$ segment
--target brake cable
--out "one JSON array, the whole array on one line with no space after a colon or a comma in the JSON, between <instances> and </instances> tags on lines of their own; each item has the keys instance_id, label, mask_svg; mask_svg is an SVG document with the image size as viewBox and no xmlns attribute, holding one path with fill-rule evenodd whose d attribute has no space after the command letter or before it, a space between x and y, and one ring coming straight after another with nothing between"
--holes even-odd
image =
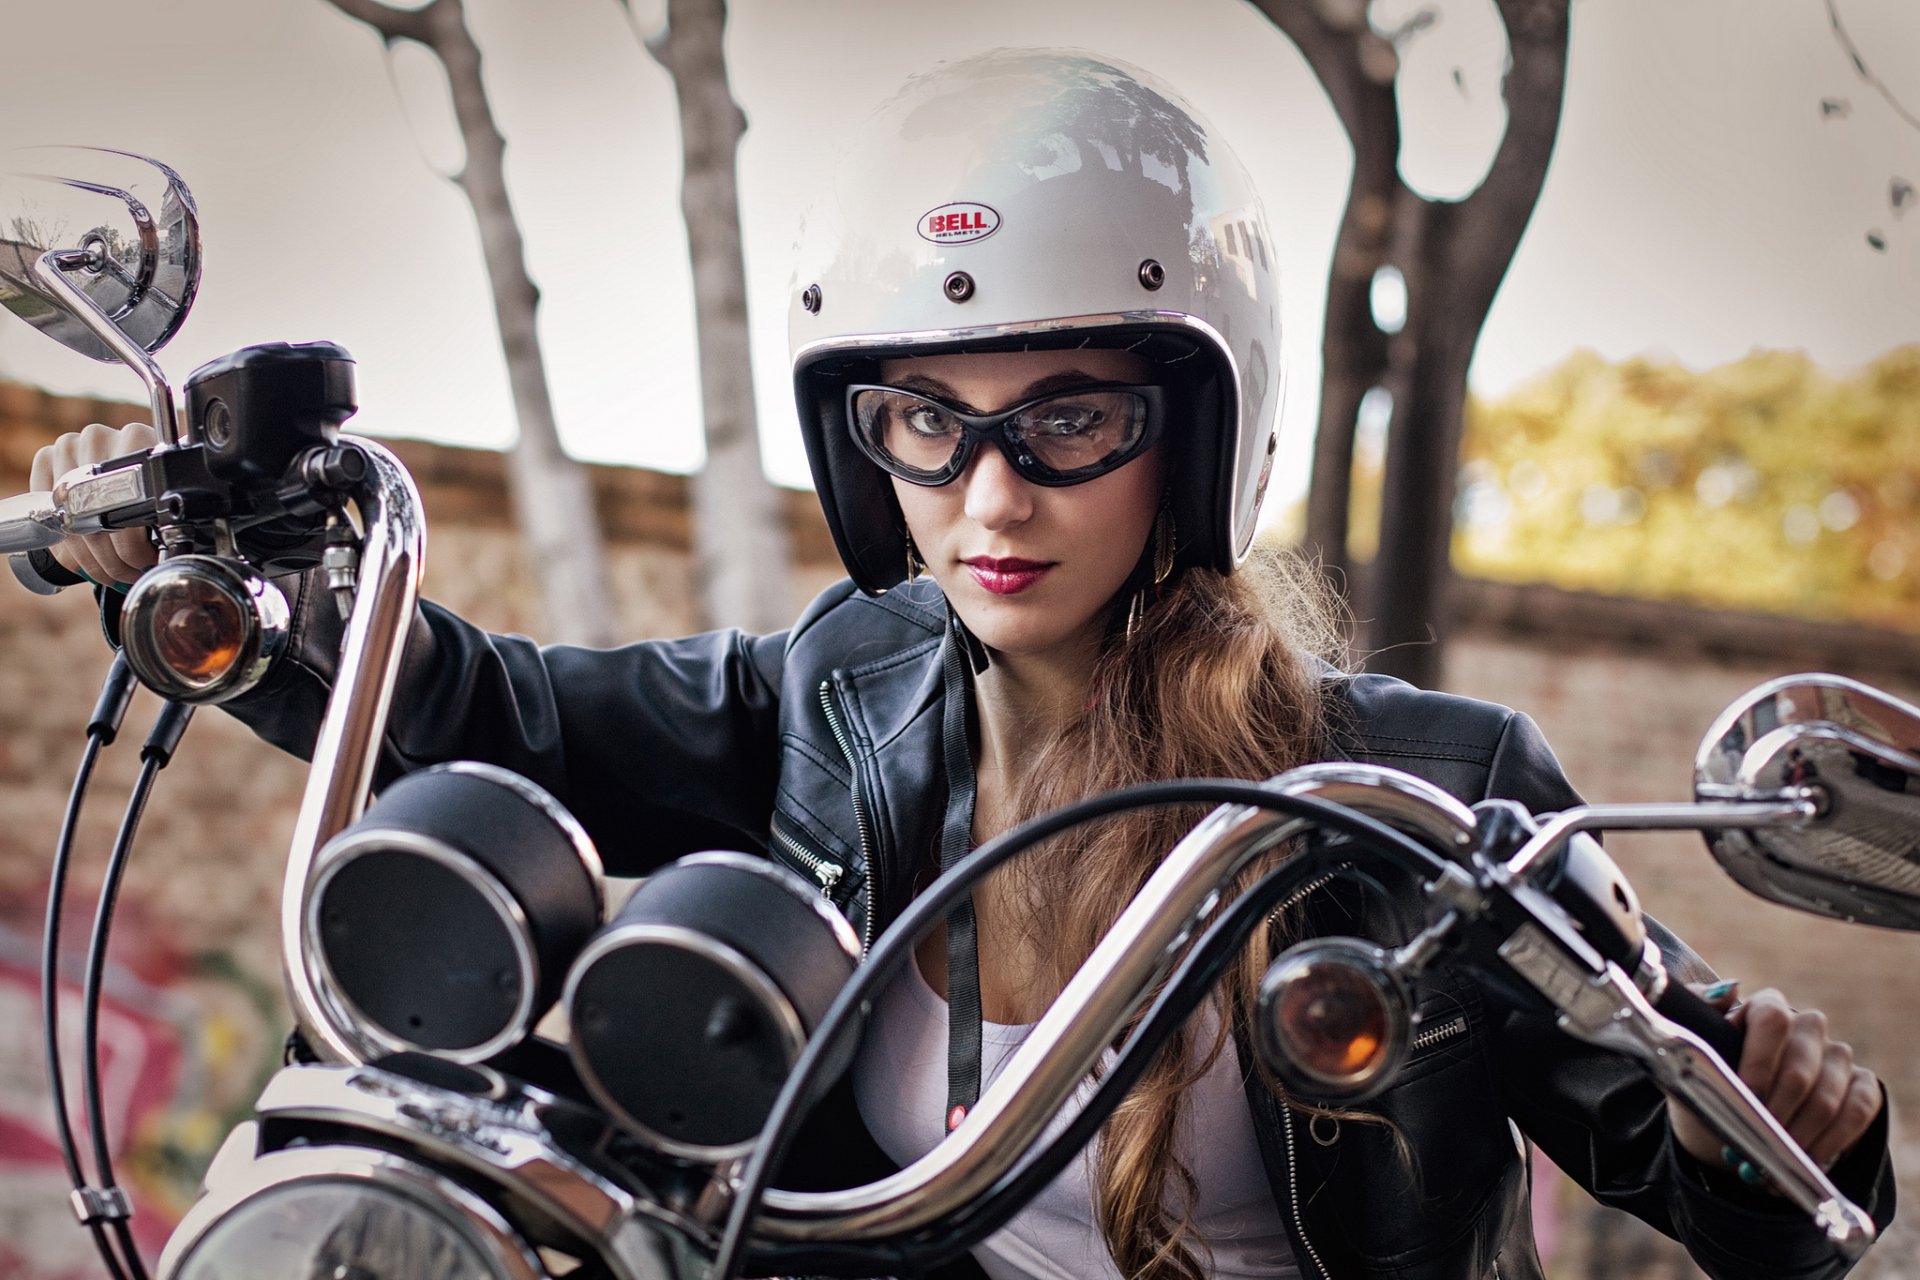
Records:
<instances>
[{"instance_id":1,"label":"brake cable","mask_svg":"<svg viewBox=\"0 0 1920 1280\"><path fill-rule=\"evenodd\" d=\"M1146 783L1098 795L1036 817L984 843L942 875L902 913L833 1002L789 1074L736 1181L728 1218L717 1244L709 1280L731 1280L747 1257L751 1224L775 1167L787 1152L801 1118L817 1099L819 1081L858 1026L859 1008L902 969L918 936L986 874L1029 846L1089 820L1115 812L1180 803L1236 804L1281 812L1369 843L1409 868L1431 874L1445 867L1445 860L1406 835L1362 813L1323 800L1276 791L1262 784L1240 780L1192 779Z\"/></svg>"},{"instance_id":2,"label":"brake cable","mask_svg":"<svg viewBox=\"0 0 1920 1280\"><path fill-rule=\"evenodd\" d=\"M924 1270L973 1246L1003 1225L1036 1191L1052 1182L1091 1139L1143 1074L1172 1034L1206 996L1255 928L1277 907L1353 868L1351 864L1304 852L1268 871L1212 921L1164 982L1157 996L1119 1047L1103 1078L1070 1123L1038 1149L1029 1152L997 1183L950 1222L875 1246L875 1242L761 1247L755 1257L787 1269L834 1268L848 1262L873 1262L878 1252L889 1267L903 1274Z\"/></svg>"},{"instance_id":3,"label":"brake cable","mask_svg":"<svg viewBox=\"0 0 1920 1280\"><path fill-rule=\"evenodd\" d=\"M86 730L87 743L72 783L49 874L46 920L42 940L41 971L42 1020L57 1139L70 1182L72 1207L81 1224L89 1230L109 1274L116 1280L126 1280L127 1274L105 1229L109 1220L118 1224L118 1243L131 1253L131 1233L124 1228L128 1211L123 1192L110 1195L86 1183L68 1109L59 1035L58 988L59 942L64 895L79 815L99 752L115 739L131 698L134 677L123 653L116 650Z\"/></svg>"},{"instance_id":4,"label":"brake cable","mask_svg":"<svg viewBox=\"0 0 1920 1280\"><path fill-rule=\"evenodd\" d=\"M130 851L158 771L169 764L194 711L190 704L165 700L141 749L142 766L127 803L103 879L92 928L83 983L82 1088L87 1123L92 1140L101 1194L118 1205L125 1205L125 1197L115 1180L106 1129L99 1060L98 1025L111 922ZM132 1280L145 1280L145 1272L127 1224L132 1208L126 1205L126 1217L115 1218L114 1227L127 1256Z\"/></svg>"}]
</instances>

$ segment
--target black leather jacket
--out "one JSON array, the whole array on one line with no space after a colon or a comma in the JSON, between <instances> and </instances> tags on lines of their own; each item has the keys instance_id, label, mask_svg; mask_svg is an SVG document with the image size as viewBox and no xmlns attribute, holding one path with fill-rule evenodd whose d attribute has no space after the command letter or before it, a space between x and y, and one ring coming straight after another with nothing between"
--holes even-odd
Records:
<instances>
[{"instance_id":1,"label":"black leather jacket","mask_svg":"<svg viewBox=\"0 0 1920 1280\"><path fill-rule=\"evenodd\" d=\"M808 876L849 916L867 943L903 910L922 859L935 847L947 789L942 755L940 646L951 642L943 599L924 581L871 599L843 583L820 596L788 633L759 638L728 631L598 652L487 634L426 605L410 642L381 768L384 776L450 758L485 759L528 776L555 794L587 827L612 873L633 875L704 847L760 849ZM1254 1084L1248 1094L1275 1197L1306 1276L1408 1280L1518 1280L1541 1275L1529 1227L1527 1137L1596 1196L1681 1239L1716 1280L1838 1275L1846 1269L1786 1205L1711 1180L1672 1144L1662 1094L1623 1059L1589 1048L1458 976L1424 993L1425 1025L1436 1028L1393 1088L1371 1103L1407 1141L1411 1162L1396 1153L1390 1130L1374 1124L1309 1122ZM1330 674L1340 754L1410 771L1468 801L1509 796L1538 811L1563 809L1578 799L1531 720L1499 706L1423 691L1383 677ZM309 753L331 674L338 623L325 600L298 603L296 658L234 708L266 738L301 755ZM1418 925L1403 885L1387 897L1330 891L1311 905L1314 928L1397 941ZM1836 1172L1844 1189L1885 1225L1894 1204L1882 1122ZM838 1118L837 1168L804 1171L805 1184L874 1174L877 1152L852 1114ZM1662 930L1671 965L1684 975L1703 966Z\"/></svg>"}]
</instances>

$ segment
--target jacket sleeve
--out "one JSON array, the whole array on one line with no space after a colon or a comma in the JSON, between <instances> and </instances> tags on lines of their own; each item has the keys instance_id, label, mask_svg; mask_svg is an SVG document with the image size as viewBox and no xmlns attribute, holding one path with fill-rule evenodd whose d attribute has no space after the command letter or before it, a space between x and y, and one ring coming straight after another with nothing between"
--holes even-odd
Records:
<instances>
[{"instance_id":1,"label":"jacket sleeve","mask_svg":"<svg viewBox=\"0 0 1920 1280\"><path fill-rule=\"evenodd\" d=\"M760 848L764 843L777 773L779 688L786 634L758 638L727 630L671 641L645 641L610 650L538 645L524 637L487 634L434 604L421 605L410 630L377 772L377 784L423 766L455 759L483 760L516 771L548 790L583 823L611 873L639 874L685 852L707 848ZM336 669L341 623L311 573L298 580L292 651L261 687L227 707L271 743L309 759Z\"/></svg>"},{"instance_id":2,"label":"jacket sleeve","mask_svg":"<svg viewBox=\"0 0 1920 1280\"><path fill-rule=\"evenodd\" d=\"M1835 1277L1849 1269L1806 1215L1786 1201L1699 1166L1672 1138L1663 1092L1630 1061L1570 1037L1538 1013L1514 1010L1494 1020L1497 1040L1493 1057L1510 1115L1553 1162L1602 1202L1629 1211L1685 1245L1699 1266L1715 1280ZM1534 723L1515 713L1504 727L1488 776L1488 795L1517 799L1537 811L1562 809L1580 802ZM1873 1128L1831 1172L1837 1185L1884 1229L1894 1212L1894 1189L1884 1106ZM1670 931L1648 919L1675 981L1710 979L1711 970Z\"/></svg>"}]
</instances>

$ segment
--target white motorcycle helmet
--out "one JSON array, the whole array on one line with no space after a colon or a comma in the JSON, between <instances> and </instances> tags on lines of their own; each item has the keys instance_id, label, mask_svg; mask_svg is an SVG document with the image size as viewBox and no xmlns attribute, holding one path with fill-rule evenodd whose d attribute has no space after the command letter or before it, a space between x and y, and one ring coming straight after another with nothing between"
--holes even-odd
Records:
<instances>
[{"instance_id":1,"label":"white motorcycle helmet","mask_svg":"<svg viewBox=\"0 0 1920 1280\"><path fill-rule=\"evenodd\" d=\"M937 67L908 81L865 125L801 229L790 307L790 350L803 437L828 524L855 584L876 595L908 576L904 527L886 475L859 450L848 428L847 387L872 380L877 359L908 354L1095 346L1129 347L1153 361L1163 375L1177 562L1231 572L1247 552L1272 465L1280 389L1278 268L1260 205L1244 169L1211 128L1168 87L1136 68L1073 50L1003 49Z\"/></svg>"}]
</instances>

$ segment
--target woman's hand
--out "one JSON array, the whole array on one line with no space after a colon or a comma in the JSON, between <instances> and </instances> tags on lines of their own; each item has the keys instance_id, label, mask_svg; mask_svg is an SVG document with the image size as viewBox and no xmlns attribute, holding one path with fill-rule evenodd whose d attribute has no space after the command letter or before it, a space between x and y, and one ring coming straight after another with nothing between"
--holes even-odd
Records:
<instances>
[{"instance_id":1,"label":"woman's hand","mask_svg":"<svg viewBox=\"0 0 1920 1280\"><path fill-rule=\"evenodd\" d=\"M1872 1072L1856 1064L1850 1046L1831 1037L1826 1016L1817 1010L1794 1010L1779 991L1770 988L1731 1008L1728 1019L1746 1031L1737 1073L1798 1144L1823 1168L1830 1168L1870 1127L1884 1104L1881 1084ZM1688 1109L1670 1100L1669 1111L1676 1140L1702 1164L1725 1168L1724 1142ZM1730 987L1716 1004L1731 1005L1733 994Z\"/></svg>"},{"instance_id":2,"label":"woman's hand","mask_svg":"<svg viewBox=\"0 0 1920 1280\"><path fill-rule=\"evenodd\" d=\"M70 470L149 449L159 441L153 427L134 423L120 429L93 423L79 432L66 433L36 452L31 465L30 489L45 492ZM144 526L71 538L50 549L55 560L68 570L84 574L97 583L131 583L158 558Z\"/></svg>"}]
</instances>

